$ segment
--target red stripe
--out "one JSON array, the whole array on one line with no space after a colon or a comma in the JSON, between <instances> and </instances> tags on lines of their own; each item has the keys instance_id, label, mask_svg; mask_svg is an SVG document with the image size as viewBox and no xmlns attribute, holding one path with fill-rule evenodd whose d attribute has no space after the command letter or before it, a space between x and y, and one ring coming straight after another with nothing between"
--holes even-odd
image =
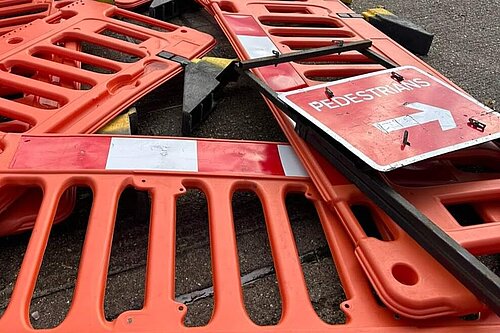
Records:
<instances>
[{"instance_id":1,"label":"red stripe","mask_svg":"<svg viewBox=\"0 0 500 333\"><path fill-rule=\"evenodd\" d=\"M265 32L252 16L244 15L224 15L224 17L234 33L237 35L256 36L267 36Z\"/></svg>"},{"instance_id":2,"label":"red stripe","mask_svg":"<svg viewBox=\"0 0 500 333\"><path fill-rule=\"evenodd\" d=\"M11 169L30 169L53 170L90 169L103 169L105 168L110 145L111 137L98 136L80 137L37 137L23 136L10 166Z\"/></svg>"},{"instance_id":3,"label":"red stripe","mask_svg":"<svg viewBox=\"0 0 500 333\"><path fill-rule=\"evenodd\" d=\"M300 75L296 71L290 63L286 63L275 66L268 66L262 67L258 69L264 80L269 86L273 90L279 92L283 92L303 88L307 86Z\"/></svg>"},{"instance_id":4,"label":"red stripe","mask_svg":"<svg viewBox=\"0 0 500 333\"><path fill-rule=\"evenodd\" d=\"M259 174L276 175L283 176L284 173L276 144L268 144L228 142L220 142L198 141L198 168L199 172L219 173L235 172Z\"/></svg>"}]
</instances>

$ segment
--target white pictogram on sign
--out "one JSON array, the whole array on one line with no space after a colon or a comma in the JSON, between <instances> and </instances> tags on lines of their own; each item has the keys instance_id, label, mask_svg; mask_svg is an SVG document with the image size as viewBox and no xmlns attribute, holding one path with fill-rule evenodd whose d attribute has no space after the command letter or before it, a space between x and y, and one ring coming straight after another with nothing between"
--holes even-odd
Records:
<instances>
[{"instance_id":1,"label":"white pictogram on sign","mask_svg":"<svg viewBox=\"0 0 500 333\"><path fill-rule=\"evenodd\" d=\"M405 104L405 107L421 111L417 113L407 115L387 120L373 124L376 128L387 133L420 125L436 121L438 121L443 131L446 131L457 127L452 114L448 110L430 105L429 105L416 102L414 103Z\"/></svg>"}]
</instances>

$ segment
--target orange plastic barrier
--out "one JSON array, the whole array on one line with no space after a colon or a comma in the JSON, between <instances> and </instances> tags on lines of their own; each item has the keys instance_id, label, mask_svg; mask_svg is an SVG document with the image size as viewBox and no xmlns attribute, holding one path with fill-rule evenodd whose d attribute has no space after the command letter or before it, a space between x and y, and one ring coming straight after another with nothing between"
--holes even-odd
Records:
<instances>
[{"instance_id":1,"label":"orange plastic barrier","mask_svg":"<svg viewBox=\"0 0 500 333\"><path fill-rule=\"evenodd\" d=\"M204 55L214 44L213 37L189 28L176 26L139 15L102 3L91 1L77 1L59 10L57 14L33 22L24 28L3 35L0 40L0 60L3 64L0 73L0 115L29 124L29 133L86 133L95 131L133 102L181 71L181 64L171 59L160 58L160 52L190 59ZM3 131L14 131L19 128L10 129L4 124ZM80 48L76 50L66 47L75 44ZM74 68L74 63L80 63L82 68ZM68 66L60 66L61 62Z\"/></svg>"},{"instance_id":2,"label":"orange plastic barrier","mask_svg":"<svg viewBox=\"0 0 500 333\"><path fill-rule=\"evenodd\" d=\"M253 333L264 332L411 332L417 329L426 332L497 332L500 328L500 319L485 309L475 321L454 317L431 320L413 320L395 316L391 309L380 306L355 256L355 247L341 222L342 218L329 209L309 178L304 176L289 146L269 143L163 138L91 136L23 136L8 133L3 139L4 151L0 160L0 189L13 185L42 187L43 199L32 235L21 266L8 307L0 320L0 332L36 332L30 325L28 305L33 293L60 196L69 188L76 185L87 185L93 190L93 202L70 308L64 321L54 329L44 329L46 333L81 332L190 332L235 332ZM117 206L121 192L129 186L150 192L152 205L147 262L144 305L142 309L123 312L113 322L105 319L103 309L106 281ZM209 208L210 241L215 303L213 315L207 326L192 329L182 325L187 306L175 301L175 252L176 198L185 192L186 188L199 188L205 193ZM281 320L276 326L257 326L247 315L243 299L237 246L231 207L232 194L239 189L255 191L262 202L283 309ZM314 204L323 227L347 299L340 306L348 319L345 325L329 325L320 320L311 304L284 201L286 194L292 192L304 193ZM134 170L129 170L120 163L128 159L135 161ZM343 177L337 176L335 186L349 186ZM167 146L173 154L169 156L161 153ZM202 153L193 162L194 150ZM433 265L431 256L427 255L428 264ZM164 163L151 164L155 158Z\"/></svg>"},{"instance_id":3,"label":"orange plastic barrier","mask_svg":"<svg viewBox=\"0 0 500 333\"><path fill-rule=\"evenodd\" d=\"M311 176L323 199L334 209L340 213L341 219L357 248L356 253L365 271L383 302L396 312L411 318L427 318L480 311L484 307L476 300L466 297L459 302L450 302L450 297L456 294L446 274L440 266L429 263L425 252L353 186L336 186L334 176L322 169L316 152L295 133L294 126L284 114L271 103L267 101L276 118ZM414 65L448 82L445 78L376 29L339 1L314 0L296 1L224 1L200 1L215 17L239 56L243 59L271 56L277 52L286 53L296 50L330 45L334 42L367 39L373 40L373 50L385 56L398 65ZM495 222L486 228L484 224L476 227L460 227L450 214L446 212L437 199L441 197L450 202L469 200L480 195L486 201L478 214L486 216L484 221L495 221L500 187L498 174L477 174L477 182L438 188L431 191L397 188L413 203L466 248L479 253L493 253L498 246L498 231L495 236L487 233L498 230ZM305 61L265 67L254 70L274 91L286 91L310 85L378 70L383 68L357 52L315 58ZM374 217L367 222L369 227L377 229L380 239L368 237L362 226L363 220L354 215L352 207L359 204L365 205ZM413 170L413 165L395 174L401 178L402 173ZM498 154L488 163L498 165ZM490 247L495 241L497 246ZM410 178L402 180L408 182ZM450 228L451 223L455 229Z\"/></svg>"},{"instance_id":4,"label":"orange plastic barrier","mask_svg":"<svg viewBox=\"0 0 500 333\"><path fill-rule=\"evenodd\" d=\"M207 52L214 44L212 37L188 28L180 27L154 20L101 3L90 1L63 1L56 2L54 8L62 8L60 12L43 20L39 20L19 30L3 35L0 40L0 58L3 64L0 73L0 113L3 117L0 127L0 132L29 132L33 133L56 132L86 133L95 131L134 101L181 71L181 64L155 56L162 50L192 59ZM0 209L4 222L0 230L0 236L29 230L34 222L24 210L22 219L15 207L15 198L22 195L25 199L31 196L33 204L41 200L36 195L27 193L11 193L0 199ZM59 210L56 221L60 221L70 214L74 203L74 191L67 191L64 208ZM22 209L31 210L30 206L26 205Z\"/></svg>"},{"instance_id":5,"label":"orange plastic barrier","mask_svg":"<svg viewBox=\"0 0 500 333\"><path fill-rule=\"evenodd\" d=\"M32 229L36 215L35 207L39 205L41 198L38 193L29 189L16 194L12 193L6 194L0 199L0 214L3 222L0 229L0 236L4 236L25 231ZM13 1L3 1L0 4L0 35L4 34L40 18L44 18L75 0L41 0L23 1L15 0ZM71 213L76 199L74 190L68 190L62 198L60 209L56 212L55 222L59 222L65 218ZM0 131L25 132L30 128L30 124L14 120L2 119L0 126ZM75 85L71 82L61 82L61 85L79 89L79 85ZM15 201L18 196L21 196L20 201L26 203L19 207L19 201ZM68 62L68 65L75 66L80 66L75 62ZM78 49L78 45L68 45L69 48Z\"/></svg>"},{"instance_id":6,"label":"orange plastic barrier","mask_svg":"<svg viewBox=\"0 0 500 333\"><path fill-rule=\"evenodd\" d=\"M273 50L283 53L300 50L331 45L336 42L343 41L347 42L368 39L372 40L374 50L400 65L412 65L425 69L434 75L449 82L447 79L368 23L340 1L314 0L307 0L294 3L282 1L215 1L197 0L212 12L241 58L246 59L272 55ZM299 88L305 85L313 85L321 82L334 80L383 69L380 65L374 64L372 60L356 52L314 58L304 61L291 63L284 68L269 66L258 70L261 77L276 91L285 91ZM279 75L283 69L285 74Z\"/></svg>"}]
</instances>

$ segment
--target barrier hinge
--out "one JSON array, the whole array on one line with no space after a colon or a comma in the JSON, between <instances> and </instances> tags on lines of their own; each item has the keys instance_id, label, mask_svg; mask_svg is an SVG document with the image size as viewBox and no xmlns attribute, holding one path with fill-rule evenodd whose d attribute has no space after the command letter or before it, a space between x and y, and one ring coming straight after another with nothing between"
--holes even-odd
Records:
<instances>
[{"instance_id":1,"label":"barrier hinge","mask_svg":"<svg viewBox=\"0 0 500 333\"><path fill-rule=\"evenodd\" d=\"M191 61L190 60L186 58L172 53L167 51L162 51L157 54L158 57L176 62L180 64L184 67L191 63Z\"/></svg>"}]
</instances>

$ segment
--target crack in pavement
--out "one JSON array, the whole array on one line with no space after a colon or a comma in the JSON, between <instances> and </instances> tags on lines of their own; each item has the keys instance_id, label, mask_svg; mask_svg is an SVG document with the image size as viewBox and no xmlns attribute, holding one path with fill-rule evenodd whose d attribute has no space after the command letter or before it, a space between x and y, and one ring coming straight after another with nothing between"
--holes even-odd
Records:
<instances>
[{"instance_id":1,"label":"crack in pavement","mask_svg":"<svg viewBox=\"0 0 500 333\"><path fill-rule=\"evenodd\" d=\"M274 265L259 268L241 276L241 283L243 287L254 283L266 277L275 273ZM213 286L197 290L184 294L176 296L176 301L189 305L199 300L210 297L214 294ZM306 253L300 256L299 257L301 264L317 262L325 258L331 258L331 254L328 246L323 246Z\"/></svg>"}]
</instances>

